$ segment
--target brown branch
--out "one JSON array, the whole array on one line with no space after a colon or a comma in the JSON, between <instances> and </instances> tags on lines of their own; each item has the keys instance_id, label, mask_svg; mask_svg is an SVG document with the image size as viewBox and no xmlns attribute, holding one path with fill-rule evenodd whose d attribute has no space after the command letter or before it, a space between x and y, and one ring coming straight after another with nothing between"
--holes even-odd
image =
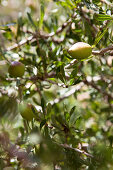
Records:
<instances>
[{"instance_id":1,"label":"brown branch","mask_svg":"<svg viewBox=\"0 0 113 170\"><path fill-rule=\"evenodd\" d=\"M51 103L51 105L52 105L56 104L60 102L66 98L67 98L73 94L77 91L81 89L84 84L85 83L80 82L82 83L80 83L77 85L72 87L71 90L70 90L64 94L64 95L60 97L55 99L55 100L48 102Z\"/></svg>"},{"instance_id":2,"label":"brown branch","mask_svg":"<svg viewBox=\"0 0 113 170\"><path fill-rule=\"evenodd\" d=\"M86 15L87 13L85 10L81 9L80 11L82 15L82 16L93 29L92 34L93 37L95 37L95 34L100 30L93 24L92 24L90 19L88 15ZM93 31L94 31L94 32L93 33Z\"/></svg>"},{"instance_id":3,"label":"brown branch","mask_svg":"<svg viewBox=\"0 0 113 170\"><path fill-rule=\"evenodd\" d=\"M49 37L55 36L53 35L57 35L63 31L66 27L72 23L72 19L76 17L77 14L75 13L70 17L72 18L68 19L68 21L64 23L63 24L63 25L56 30L56 32L51 33L50 32Z\"/></svg>"},{"instance_id":4,"label":"brown branch","mask_svg":"<svg viewBox=\"0 0 113 170\"><path fill-rule=\"evenodd\" d=\"M10 47L8 47L6 51L10 51L22 46L34 39L34 36L31 36L23 40L21 40L17 45L17 43Z\"/></svg>"},{"instance_id":5,"label":"brown branch","mask_svg":"<svg viewBox=\"0 0 113 170\"><path fill-rule=\"evenodd\" d=\"M73 59L69 64L64 67L64 69L69 69L74 65L78 63L79 61L75 59Z\"/></svg>"},{"instance_id":6,"label":"brown branch","mask_svg":"<svg viewBox=\"0 0 113 170\"><path fill-rule=\"evenodd\" d=\"M38 37L46 39L51 38L53 39L51 40L57 43L60 43L64 40L62 39L56 39L52 37L55 35L57 35L63 31L66 27L72 23L72 18L75 18L76 17L76 13L75 12L72 16L67 22L63 23L64 24L55 31L57 32L54 32L47 34L41 31L33 33L28 31L26 32L31 34L33 35L21 41L17 44L17 43L12 46L7 48L6 51L10 51L15 49L24 45L28 42L34 39L37 39Z\"/></svg>"},{"instance_id":7,"label":"brown branch","mask_svg":"<svg viewBox=\"0 0 113 170\"><path fill-rule=\"evenodd\" d=\"M110 1L104 0L99 0L103 3L104 3L109 6L113 7L113 3L108 2Z\"/></svg>"},{"instance_id":8,"label":"brown branch","mask_svg":"<svg viewBox=\"0 0 113 170\"><path fill-rule=\"evenodd\" d=\"M107 52L111 50L113 50L113 45L109 46L100 50L101 51L92 51L92 54L95 55L102 55Z\"/></svg>"},{"instance_id":9,"label":"brown branch","mask_svg":"<svg viewBox=\"0 0 113 170\"><path fill-rule=\"evenodd\" d=\"M74 148L70 146L67 144L58 144L58 145L63 147L64 148L73 150L81 154L83 154L87 156L87 157L94 158L94 156L84 151L77 148Z\"/></svg>"},{"instance_id":10,"label":"brown branch","mask_svg":"<svg viewBox=\"0 0 113 170\"><path fill-rule=\"evenodd\" d=\"M102 94L104 97L107 97L108 102L109 100L113 100L113 96L107 92L105 91L104 91L95 84L94 81L92 81L90 82L85 79L85 80L82 81L87 85L92 87ZM110 106L113 107L113 105Z\"/></svg>"},{"instance_id":11,"label":"brown branch","mask_svg":"<svg viewBox=\"0 0 113 170\"><path fill-rule=\"evenodd\" d=\"M46 81L52 84L56 85L60 87L67 88L67 87L64 83L60 84L62 83L58 83L54 81L46 79L45 81Z\"/></svg>"}]
</instances>

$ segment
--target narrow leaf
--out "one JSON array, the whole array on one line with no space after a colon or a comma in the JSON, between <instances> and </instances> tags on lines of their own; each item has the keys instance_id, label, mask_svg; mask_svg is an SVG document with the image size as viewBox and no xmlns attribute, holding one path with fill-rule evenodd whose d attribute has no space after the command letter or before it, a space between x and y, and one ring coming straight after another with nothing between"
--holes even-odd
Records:
<instances>
[{"instance_id":1,"label":"narrow leaf","mask_svg":"<svg viewBox=\"0 0 113 170\"><path fill-rule=\"evenodd\" d=\"M105 28L102 33L100 32L98 33L96 38L95 41L94 45L96 46L105 34L107 32L108 28Z\"/></svg>"},{"instance_id":2,"label":"narrow leaf","mask_svg":"<svg viewBox=\"0 0 113 170\"><path fill-rule=\"evenodd\" d=\"M77 118L78 120L81 116L81 114L76 112L76 114L74 111L70 118L69 125L70 127L74 126L75 122L76 124Z\"/></svg>"},{"instance_id":3,"label":"narrow leaf","mask_svg":"<svg viewBox=\"0 0 113 170\"><path fill-rule=\"evenodd\" d=\"M111 15L100 14L96 14L95 17L96 20L101 21L109 20L113 20L113 17L109 16Z\"/></svg>"},{"instance_id":4,"label":"narrow leaf","mask_svg":"<svg viewBox=\"0 0 113 170\"><path fill-rule=\"evenodd\" d=\"M35 29L37 29L37 28L30 14L31 13L27 13L28 18L30 22Z\"/></svg>"},{"instance_id":5,"label":"narrow leaf","mask_svg":"<svg viewBox=\"0 0 113 170\"><path fill-rule=\"evenodd\" d=\"M40 11L40 15L39 28L41 29L43 24L44 14L44 0L41 0Z\"/></svg>"}]
</instances>

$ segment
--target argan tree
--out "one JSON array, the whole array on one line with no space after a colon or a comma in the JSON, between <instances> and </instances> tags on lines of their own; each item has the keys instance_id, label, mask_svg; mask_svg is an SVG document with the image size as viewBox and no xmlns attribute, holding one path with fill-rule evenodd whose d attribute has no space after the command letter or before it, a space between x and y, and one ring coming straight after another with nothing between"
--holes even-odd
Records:
<instances>
[{"instance_id":1,"label":"argan tree","mask_svg":"<svg viewBox=\"0 0 113 170\"><path fill-rule=\"evenodd\" d=\"M6 20L2 18L2 22L0 28L0 170L58 170L113 170L113 44L113 5L112 0L56 0L24 1L20 2L26 5L23 13L18 13L18 17L11 16L11 19ZM8 4L8 0L0 1L2 6Z\"/></svg>"}]
</instances>

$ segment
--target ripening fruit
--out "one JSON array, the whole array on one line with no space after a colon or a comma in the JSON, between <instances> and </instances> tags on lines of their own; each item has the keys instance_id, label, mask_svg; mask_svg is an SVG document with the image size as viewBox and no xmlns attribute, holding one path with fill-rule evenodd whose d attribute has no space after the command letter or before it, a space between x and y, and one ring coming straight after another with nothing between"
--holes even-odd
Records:
<instances>
[{"instance_id":1,"label":"ripening fruit","mask_svg":"<svg viewBox=\"0 0 113 170\"><path fill-rule=\"evenodd\" d=\"M23 63L16 61L11 62L11 66L10 64L8 71L10 75L10 76L15 78L18 77L22 77L24 75L25 69L25 65Z\"/></svg>"},{"instance_id":2,"label":"ripening fruit","mask_svg":"<svg viewBox=\"0 0 113 170\"><path fill-rule=\"evenodd\" d=\"M91 54L92 53L92 49L90 45L86 43L82 42L78 42L74 44L68 51L71 56L76 59L84 59L88 58Z\"/></svg>"},{"instance_id":3,"label":"ripening fruit","mask_svg":"<svg viewBox=\"0 0 113 170\"><path fill-rule=\"evenodd\" d=\"M33 112L33 109L35 109L33 105L29 103L23 103L25 104L20 104L19 106L19 110L22 117L25 119L29 121L33 121L32 120L35 116Z\"/></svg>"}]
</instances>

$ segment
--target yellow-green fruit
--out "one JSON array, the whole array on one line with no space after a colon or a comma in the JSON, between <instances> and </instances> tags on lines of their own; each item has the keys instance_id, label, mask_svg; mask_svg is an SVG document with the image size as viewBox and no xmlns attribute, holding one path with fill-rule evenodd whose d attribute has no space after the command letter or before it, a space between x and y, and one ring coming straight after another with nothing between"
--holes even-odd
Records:
<instances>
[{"instance_id":1,"label":"yellow-green fruit","mask_svg":"<svg viewBox=\"0 0 113 170\"><path fill-rule=\"evenodd\" d=\"M86 43L82 42L78 42L74 44L68 51L71 56L76 59L84 59L88 58L91 54L92 53L92 49L90 45Z\"/></svg>"},{"instance_id":2,"label":"yellow-green fruit","mask_svg":"<svg viewBox=\"0 0 113 170\"><path fill-rule=\"evenodd\" d=\"M8 71L10 75L10 76L15 78L18 77L22 77L23 76L25 71L25 67L23 63L16 61L11 62L11 66L10 64Z\"/></svg>"},{"instance_id":3,"label":"yellow-green fruit","mask_svg":"<svg viewBox=\"0 0 113 170\"><path fill-rule=\"evenodd\" d=\"M25 104L20 104L19 106L19 110L22 117L25 119L29 121L31 121L35 116L33 112L34 106L32 104L28 103L23 103Z\"/></svg>"}]
</instances>

